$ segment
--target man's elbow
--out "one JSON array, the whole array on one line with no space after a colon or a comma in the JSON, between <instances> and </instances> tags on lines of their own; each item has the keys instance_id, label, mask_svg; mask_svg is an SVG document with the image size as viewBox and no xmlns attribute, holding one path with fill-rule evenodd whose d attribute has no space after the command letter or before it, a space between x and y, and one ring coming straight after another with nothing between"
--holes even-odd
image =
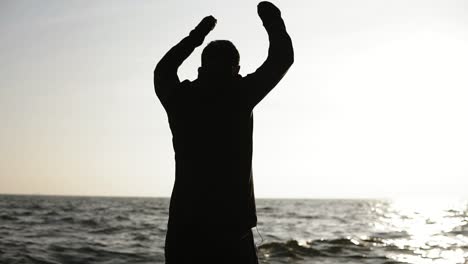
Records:
<instances>
[{"instance_id":1,"label":"man's elbow","mask_svg":"<svg viewBox=\"0 0 468 264\"><path fill-rule=\"evenodd\" d=\"M163 76L167 75L167 71L166 71L164 66L160 61L156 66L153 72L153 77L155 89L159 88L163 79Z\"/></svg>"},{"instance_id":2,"label":"man's elbow","mask_svg":"<svg viewBox=\"0 0 468 264\"><path fill-rule=\"evenodd\" d=\"M155 77L154 80L154 90L156 97L158 97L161 103L164 105L165 102L164 97L164 91L161 84Z\"/></svg>"},{"instance_id":3,"label":"man's elbow","mask_svg":"<svg viewBox=\"0 0 468 264\"><path fill-rule=\"evenodd\" d=\"M288 58L287 60L289 64L290 67L294 62L294 51L292 43L292 42L290 39L289 46L287 54L287 58Z\"/></svg>"},{"instance_id":4,"label":"man's elbow","mask_svg":"<svg viewBox=\"0 0 468 264\"><path fill-rule=\"evenodd\" d=\"M293 52L290 53L286 55L288 56L284 56L281 61L281 63L286 70L287 70L293 65L294 61L294 56Z\"/></svg>"},{"instance_id":5,"label":"man's elbow","mask_svg":"<svg viewBox=\"0 0 468 264\"><path fill-rule=\"evenodd\" d=\"M161 86L161 76L157 70L157 68L156 68L153 73L153 80L155 93L158 94Z\"/></svg>"},{"instance_id":6,"label":"man's elbow","mask_svg":"<svg viewBox=\"0 0 468 264\"><path fill-rule=\"evenodd\" d=\"M156 80L156 76L160 75L163 70L163 66L162 68L160 61L155 67L154 72L153 70L154 77Z\"/></svg>"},{"instance_id":7,"label":"man's elbow","mask_svg":"<svg viewBox=\"0 0 468 264\"><path fill-rule=\"evenodd\" d=\"M280 58L281 63L285 68L289 69L292 65L294 62L294 51L291 42L289 42L289 44L285 46L282 53L281 54L281 60Z\"/></svg>"},{"instance_id":8,"label":"man's elbow","mask_svg":"<svg viewBox=\"0 0 468 264\"><path fill-rule=\"evenodd\" d=\"M289 57L288 55L288 57L286 61L288 66L288 68L291 67L294 62L294 55L292 52Z\"/></svg>"}]
</instances>

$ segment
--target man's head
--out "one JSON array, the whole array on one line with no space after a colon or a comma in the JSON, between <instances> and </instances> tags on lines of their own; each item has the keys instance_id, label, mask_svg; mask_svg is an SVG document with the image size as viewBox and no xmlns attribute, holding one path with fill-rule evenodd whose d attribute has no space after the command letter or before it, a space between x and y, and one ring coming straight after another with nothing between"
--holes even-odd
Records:
<instances>
[{"instance_id":1,"label":"man's head","mask_svg":"<svg viewBox=\"0 0 468 264\"><path fill-rule=\"evenodd\" d=\"M204 49L202 53L202 65L198 71L206 76L215 77L230 77L234 76L238 74L240 68L239 63L240 58L239 53L234 45L230 41L226 40L216 40L209 43Z\"/></svg>"}]
</instances>

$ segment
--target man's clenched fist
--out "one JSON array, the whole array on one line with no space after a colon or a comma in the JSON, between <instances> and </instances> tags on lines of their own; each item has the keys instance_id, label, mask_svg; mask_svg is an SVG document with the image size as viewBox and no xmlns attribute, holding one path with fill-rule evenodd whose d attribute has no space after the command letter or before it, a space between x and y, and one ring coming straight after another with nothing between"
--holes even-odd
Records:
<instances>
[{"instance_id":1,"label":"man's clenched fist","mask_svg":"<svg viewBox=\"0 0 468 264\"><path fill-rule=\"evenodd\" d=\"M257 9L258 14L262 21L267 23L276 18L281 17L281 13L279 9L273 4L267 1L263 1L258 4Z\"/></svg>"},{"instance_id":2,"label":"man's clenched fist","mask_svg":"<svg viewBox=\"0 0 468 264\"><path fill-rule=\"evenodd\" d=\"M213 30L217 22L217 20L212 16L208 16L204 18L203 19L199 24L197 27L200 31L202 34L206 36L211 30Z\"/></svg>"},{"instance_id":3,"label":"man's clenched fist","mask_svg":"<svg viewBox=\"0 0 468 264\"><path fill-rule=\"evenodd\" d=\"M196 45L199 46L203 43L204 39L209 32L215 27L217 20L212 16L208 16L204 18L203 18L201 22L196 26L194 30L192 30L190 34L193 38L195 42Z\"/></svg>"}]
</instances>

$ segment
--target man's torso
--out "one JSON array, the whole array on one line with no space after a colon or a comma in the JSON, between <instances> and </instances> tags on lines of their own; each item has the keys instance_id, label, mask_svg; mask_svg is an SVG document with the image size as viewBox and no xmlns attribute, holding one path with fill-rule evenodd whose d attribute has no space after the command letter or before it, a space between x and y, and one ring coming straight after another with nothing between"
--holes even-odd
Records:
<instances>
[{"instance_id":1,"label":"man's torso","mask_svg":"<svg viewBox=\"0 0 468 264\"><path fill-rule=\"evenodd\" d=\"M245 232L256 224L255 206L251 168L253 119L252 112L247 103L246 87L242 86L242 79L240 78L228 84L204 84L199 81L190 82L184 81L176 90L170 106L167 110L172 133L176 164L176 178L171 199L169 226L176 225L179 230L185 229L190 232L210 228L221 228L225 230L229 230L235 235Z\"/></svg>"}]
</instances>

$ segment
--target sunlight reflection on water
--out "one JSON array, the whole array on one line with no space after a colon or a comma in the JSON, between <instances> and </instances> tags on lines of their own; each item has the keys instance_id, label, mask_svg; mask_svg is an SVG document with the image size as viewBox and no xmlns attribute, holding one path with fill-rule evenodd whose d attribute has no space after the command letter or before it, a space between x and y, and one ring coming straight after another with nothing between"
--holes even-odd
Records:
<instances>
[{"instance_id":1,"label":"sunlight reflection on water","mask_svg":"<svg viewBox=\"0 0 468 264\"><path fill-rule=\"evenodd\" d=\"M393 258L398 261L420 264L433 263L465 263L465 258L468 258L468 254L462 249L467 246L468 241L466 231L468 224L468 219L466 216L466 201L461 200L433 198L406 198L402 199L395 199L386 204L377 204L374 210L380 216L379 221L374 226L376 231L386 232L390 231L395 232L396 236L382 240L385 244L395 246L402 251L391 256Z\"/></svg>"}]
</instances>

